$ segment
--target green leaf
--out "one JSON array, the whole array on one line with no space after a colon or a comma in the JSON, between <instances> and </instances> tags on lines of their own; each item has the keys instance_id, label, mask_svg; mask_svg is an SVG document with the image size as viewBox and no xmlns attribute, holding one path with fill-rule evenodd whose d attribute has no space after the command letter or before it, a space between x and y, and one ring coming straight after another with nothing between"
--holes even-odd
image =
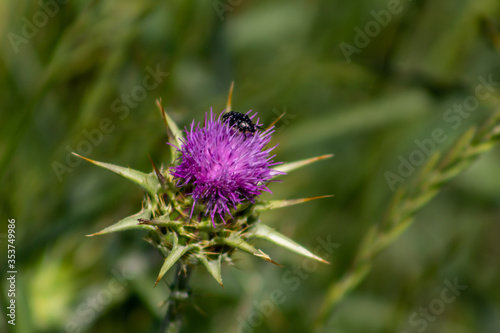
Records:
<instances>
[{"instance_id":1,"label":"green leaf","mask_svg":"<svg viewBox=\"0 0 500 333\"><path fill-rule=\"evenodd\" d=\"M220 255L218 260L209 260L205 255L201 254L197 254L196 256L206 268L208 271L221 286L223 287L223 285L221 273L221 259Z\"/></svg>"},{"instance_id":2,"label":"green leaf","mask_svg":"<svg viewBox=\"0 0 500 333\"><path fill-rule=\"evenodd\" d=\"M239 249L248 253L256 256L274 264L278 266L282 266L274 261L266 254L262 251L257 249L253 246L248 243L243 239L235 234L232 234L228 237L220 237L215 239L216 243L227 245L237 249Z\"/></svg>"},{"instance_id":3,"label":"green leaf","mask_svg":"<svg viewBox=\"0 0 500 333\"><path fill-rule=\"evenodd\" d=\"M180 245L174 245L174 246L165 260L160 270L160 272L155 283L155 287L161 279L167 272L185 253L193 248L193 246L191 245L184 246Z\"/></svg>"},{"instance_id":4,"label":"green leaf","mask_svg":"<svg viewBox=\"0 0 500 333\"><path fill-rule=\"evenodd\" d=\"M329 264L329 262L315 255L311 252L297 243L264 224L258 222L252 230L255 238L263 239L285 248L296 253L300 254L304 256L318 261Z\"/></svg>"},{"instance_id":5,"label":"green leaf","mask_svg":"<svg viewBox=\"0 0 500 333\"><path fill-rule=\"evenodd\" d=\"M96 233L87 236L89 237L99 235L109 234L111 233L129 230L139 229L146 230L155 230L156 228L150 225L140 224L139 223L138 219L149 219L151 216L151 208L144 208L136 214L130 216L125 218L114 224Z\"/></svg>"},{"instance_id":6,"label":"green leaf","mask_svg":"<svg viewBox=\"0 0 500 333\"><path fill-rule=\"evenodd\" d=\"M157 177L154 173L146 174L142 172L129 168L127 168L107 163L95 161L85 157L73 152L74 155L79 157L87 161L96 165L104 168L116 173L133 182L137 184L147 191L151 196L153 200L157 201L157 193L161 187Z\"/></svg>"},{"instance_id":7,"label":"green leaf","mask_svg":"<svg viewBox=\"0 0 500 333\"><path fill-rule=\"evenodd\" d=\"M280 208L294 205L318 199L331 197L334 195L323 195L325 196L321 196L306 198L287 200L272 200L260 202L256 205L254 209L257 211L262 211Z\"/></svg>"},{"instance_id":8,"label":"green leaf","mask_svg":"<svg viewBox=\"0 0 500 333\"><path fill-rule=\"evenodd\" d=\"M329 155L324 155L308 159L301 160L294 162L281 164L273 168L275 170L288 173L289 172L300 168L309 164L311 164L320 160L328 158L329 158L335 155L332 154L327 154ZM279 176L278 174L276 177Z\"/></svg>"}]
</instances>

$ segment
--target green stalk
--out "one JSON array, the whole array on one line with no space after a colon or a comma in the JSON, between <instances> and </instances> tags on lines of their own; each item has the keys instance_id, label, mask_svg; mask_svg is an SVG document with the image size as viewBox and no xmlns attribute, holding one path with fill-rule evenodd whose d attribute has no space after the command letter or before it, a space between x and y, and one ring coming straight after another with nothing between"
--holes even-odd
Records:
<instances>
[{"instance_id":1,"label":"green stalk","mask_svg":"<svg viewBox=\"0 0 500 333\"><path fill-rule=\"evenodd\" d=\"M174 281L170 287L171 291L169 298L167 311L161 326L160 333L179 333L182 322L183 313L185 304L189 299L190 292L189 283L192 269L189 265L185 265L179 262L177 265Z\"/></svg>"},{"instance_id":2,"label":"green stalk","mask_svg":"<svg viewBox=\"0 0 500 333\"><path fill-rule=\"evenodd\" d=\"M413 223L415 214L438 193L441 188L464 170L483 153L493 148L500 138L500 112L496 112L484 125L478 132L475 128L469 129L455 144L444 158L440 159L440 153L434 154L422 169L413 186L407 187L400 187L395 193L384 217L380 223L373 226L366 235L360 246L351 268L337 281L333 283L329 287L315 323L315 328L318 330L324 326L334 308L342 299L348 293L359 285L370 271L374 256L390 245Z\"/></svg>"}]
</instances>

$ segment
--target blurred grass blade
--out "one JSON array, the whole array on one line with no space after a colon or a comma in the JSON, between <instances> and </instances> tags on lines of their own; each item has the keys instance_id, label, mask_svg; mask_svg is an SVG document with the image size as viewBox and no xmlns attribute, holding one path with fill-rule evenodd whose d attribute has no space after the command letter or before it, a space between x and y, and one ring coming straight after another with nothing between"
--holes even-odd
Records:
<instances>
[{"instance_id":1,"label":"blurred grass blade","mask_svg":"<svg viewBox=\"0 0 500 333\"><path fill-rule=\"evenodd\" d=\"M167 257L164 262L160 270L159 274L155 283L155 287L161 279L168 271L186 252L192 248L192 246L189 246L175 245L172 249Z\"/></svg>"},{"instance_id":2,"label":"blurred grass blade","mask_svg":"<svg viewBox=\"0 0 500 333\"><path fill-rule=\"evenodd\" d=\"M332 154L326 154L328 155L324 155L308 159L301 160L293 162L281 164L273 168L273 170L279 171L287 173L305 166L324 159L329 158L335 156ZM276 177L278 176L277 174Z\"/></svg>"},{"instance_id":3,"label":"blurred grass blade","mask_svg":"<svg viewBox=\"0 0 500 333\"><path fill-rule=\"evenodd\" d=\"M334 195L325 195L323 196L318 196L314 197L297 199L285 200L272 200L261 202L256 205L254 209L257 211L263 211L280 208L299 204L314 200L331 197Z\"/></svg>"},{"instance_id":4,"label":"blurred grass blade","mask_svg":"<svg viewBox=\"0 0 500 333\"><path fill-rule=\"evenodd\" d=\"M426 91L416 89L412 90L399 91L396 93L389 93L379 98L342 110L336 108L328 112L323 112L322 116L311 117L307 120L299 123L291 130L283 133L281 139L282 141L287 143L286 147L297 149L312 145L317 142L324 142L348 134L359 132L365 132L371 129L390 125L392 123L403 121L407 121L428 112L432 109L432 100Z\"/></svg>"},{"instance_id":5,"label":"blurred grass blade","mask_svg":"<svg viewBox=\"0 0 500 333\"><path fill-rule=\"evenodd\" d=\"M99 235L109 234L111 233L123 231L136 229L149 230L155 230L155 227L150 225L140 224L139 223L138 219L149 219L151 216L151 208L146 208L135 214L125 218L114 224L98 232L93 234L87 235L89 237Z\"/></svg>"},{"instance_id":6,"label":"blurred grass blade","mask_svg":"<svg viewBox=\"0 0 500 333\"><path fill-rule=\"evenodd\" d=\"M264 224L258 223L252 230L256 238L263 239L271 242L277 245L287 249L291 251L309 258L325 263L329 263L329 262L315 255L311 252L297 243Z\"/></svg>"},{"instance_id":7,"label":"blurred grass blade","mask_svg":"<svg viewBox=\"0 0 500 333\"><path fill-rule=\"evenodd\" d=\"M201 254L197 254L197 257L216 281L223 287L222 277L221 272L221 258L220 256L218 260L209 260L205 255Z\"/></svg>"},{"instance_id":8,"label":"blurred grass blade","mask_svg":"<svg viewBox=\"0 0 500 333\"><path fill-rule=\"evenodd\" d=\"M474 126L465 132L450 149L440 163L437 162L441 153L436 153L424 167L418 181L411 186L405 185L396 192L380 225L374 225L370 232L366 234L364 239L361 243L350 270L344 273L340 280L332 282L326 293L316 319L315 330L321 330L326 325L333 309L347 293L355 288L367 275L371 268L371 264L375 256L390 245L413 223L416 213L427 203L436 196L445 184L458 175L464 172L471 163L479 158L480 154L484 152L486 147L490 149L498 143L498 126L500 126L500 111L496 112L486 124L485 130L476 131Z\"/></svg>"},{"instance_id":9,"label":"blurred grass blade","mask_svg":"<svg viewBox=\"0 0 500 333\"><path fill-rule=\"evenodd\" d=\"M442 166L446 165L449 167L451 167L450 161L455 161L459 160L460 155L462 155L463 151L468 148L470 144L473 139L476 132L476 128L472 127L465 132L456 142L450 149L444 158L441 163Z\"/></svg>"},{"instance_id":10,"label":"blurred grass blade","mask_svg":"<svg viewBox=\"0 0 500 333\"><path fill-rule=\"evenodd\" d=\"M95 161L85 157L73 152L74 155L79 157L87 161L96 165L104 168L116 173L128 179L137 184L147 191L156 202L157 198L157 192L160 188L160 184L155 174L154 173L148 174L143 173L139 171L129 168L127 168L108 163Z\"/></svg>"}]
</instances>

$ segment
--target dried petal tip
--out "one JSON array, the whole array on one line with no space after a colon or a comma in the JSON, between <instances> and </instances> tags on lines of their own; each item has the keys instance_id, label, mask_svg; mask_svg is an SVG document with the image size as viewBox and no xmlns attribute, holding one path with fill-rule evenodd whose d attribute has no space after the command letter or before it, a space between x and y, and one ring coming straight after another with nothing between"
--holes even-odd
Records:
<instances>
[{"instance_id":1,"label":"dried petal tip","mask_svg":"<svg viewBox=\"0 0 500 333\"><path fill-rule=\"evenodd\" d=\"M235 208L240 203L246 200L254 202L254 197L260 195L262 191L270 191L265 184L281 172L270 168L278 163L273 162L270 152L276 147L265 149L271 138L273 130L257 131L251 134L242 132L223 122L220 115L216 118L211 110L209 118L206 114L203 128L199 124L195 127L194 120L189 130L185 129L186 138L182 140L182 146L178 148L181 154L181 163L173 168L171 173L178 181L177 186L189 186L194 203L201 203L206 205L205 215L209 214L215 227L214 217L217 213L225 224L226 213L231 217L230 207Z\"/></svg>"}]
</instances>

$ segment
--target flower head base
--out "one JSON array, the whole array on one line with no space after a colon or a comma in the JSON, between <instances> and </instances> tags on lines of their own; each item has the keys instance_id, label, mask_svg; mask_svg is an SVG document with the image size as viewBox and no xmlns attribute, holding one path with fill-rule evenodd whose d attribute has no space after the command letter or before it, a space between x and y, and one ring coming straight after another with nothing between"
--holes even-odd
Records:
<instances>
[{"instance_id":1,"label":"flower head base","mask_svg":"<svg viewBox=\"0 0 500 333\"><path fill-rule=\"evenodd\" d=\"M272 161L275 155L270 156L270 152L278 145L271 148L265 149L271 138L273 128L253 133L239 131L236 127L222 121L222 114L215 116L211 110L210 115L206 114L203 128L193 120L189 130L185 127L185 137L180 148L176 147L181 153L181 163L172 168L171 174L178 180L177 185L190 188L193 201L192 213L196 203L201 203L206 205L205 215L209 214L215 227L215 217L217 213L225 224L226 213L232 218L230 207L237 209L237 205L245 201L254 202L254 197L260 195L262 191L270 191L267 187L267 182L277 175L283 173L272 169L270 167L281 163ZM249 118L255 118L256 114Z\"/></svg>"}]
</instances>

